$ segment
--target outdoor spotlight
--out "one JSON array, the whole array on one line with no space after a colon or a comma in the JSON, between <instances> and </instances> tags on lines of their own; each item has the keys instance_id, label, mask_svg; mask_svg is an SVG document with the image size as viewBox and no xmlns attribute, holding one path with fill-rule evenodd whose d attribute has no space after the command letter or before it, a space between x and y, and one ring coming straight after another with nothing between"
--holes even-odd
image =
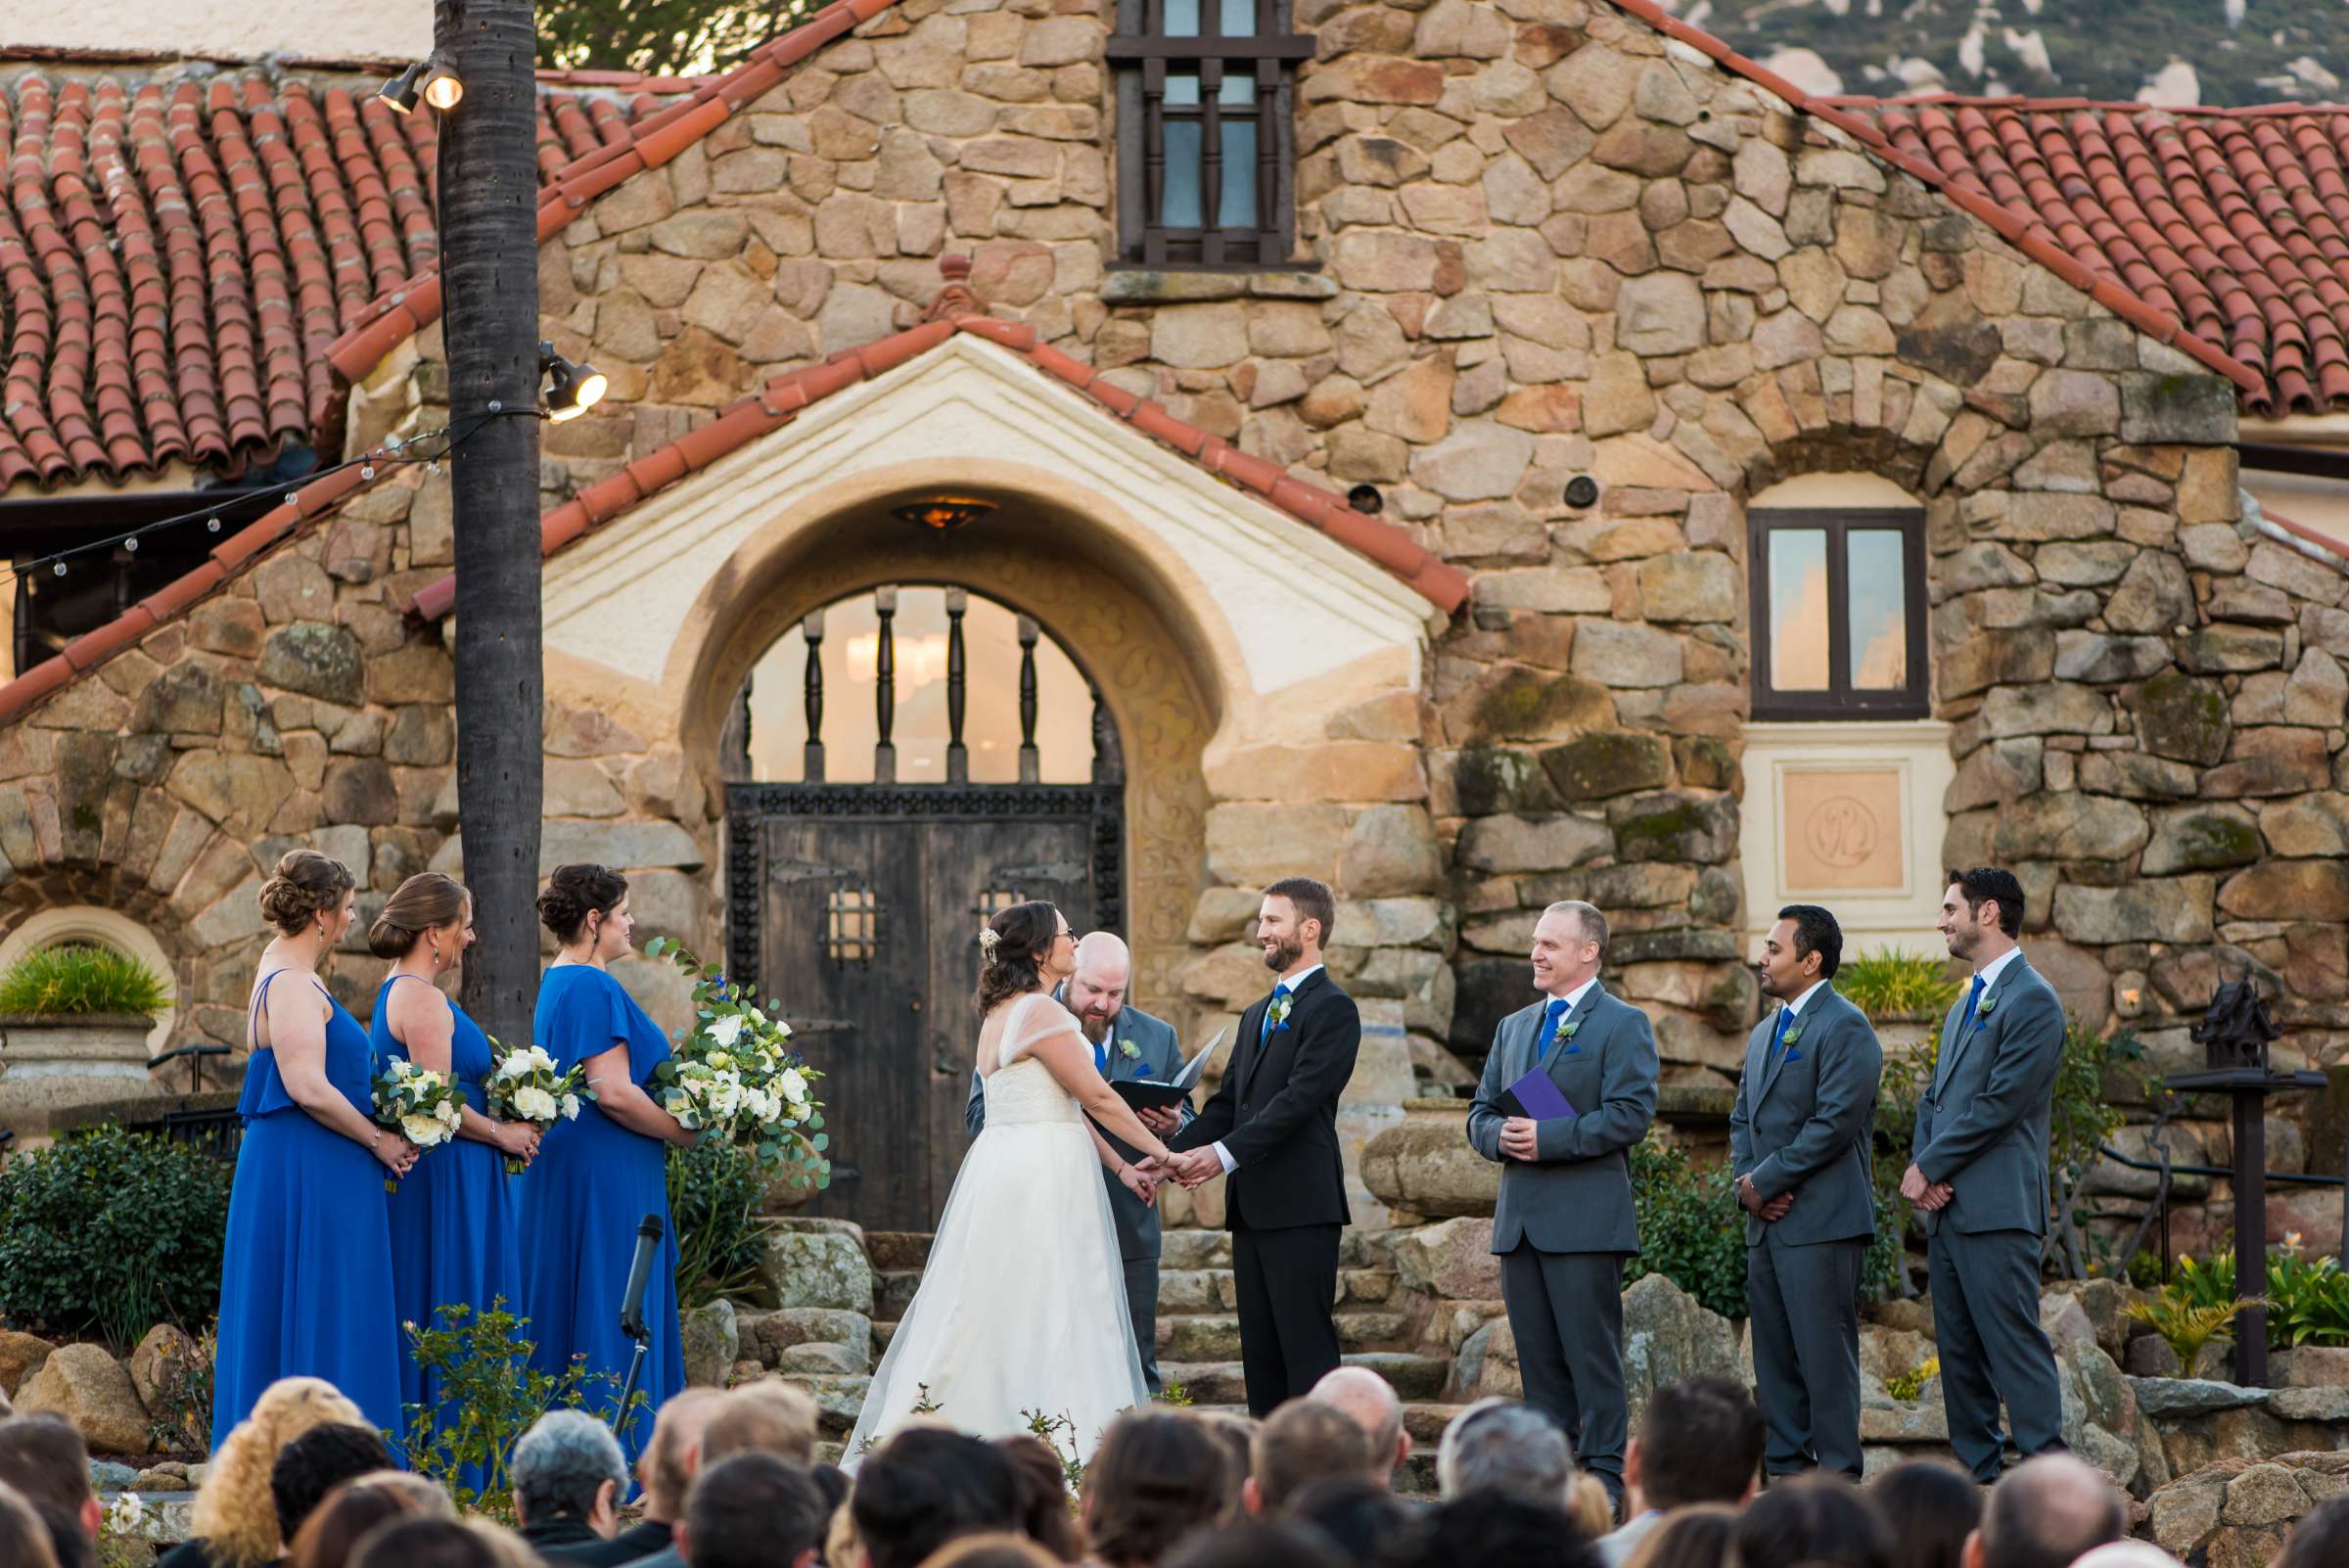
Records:
<instances>
[{"instance_id":1,"label":"outdoor spotlight","mask_svg":"<svg viewBox=\"0 0 2349 1568\"><path fill-rule=\"evenodd\" d=\"M549 378L545 401L551 422L566 422L582 414L604 397L609 388L608 377L588 363L574 363L557 353L551 341L540 341L541 373Z\"/></svg>"},{"instance_id":2,"label":"outdoor spotlight","mask_svg":"<svg viewBox=\"0 0 2349 1568\"><path fill-rule=\"evenodd\" d=\"M1352 487L1347 494L1348 504L1359 513L1373 516L1378 515L1383 509L1383 498L1376 485L1363 482Z\"/></svg>"},{"instance_id":3,"label":"outdoor spotlight","mask_svg":"<svg viewBox=\"0 0 2349 1568\"><path fill-rule=\"evenodd\" d=\"M1577 508L1588 508L1599 499L1599 486L1593 479L1587 475L1574 477L1565 486L1564 499L1567 505Z\"/></svg>"},{"instance_id":4,"label":"outdoor spotlight","mask_svg":"<svg viewBox=\"0 0 2349 1568\"><path fill-rule=\"evenodd\" d=\"M464 95L464 84L444 56L437 51L426 61L422 78L423 98L438 111L445 113L456 107Z\"/></svg>"},{"instance_id":5,"label":"outdoor spotlight","mask_svg":"<svg viewBox=\"0 0 2349 1568\"><path fill-rule=\"evenodd\" d=\"M893 508L893 514L901 521L941 532L958 530L985 517L996 509L994 503L981 498L949 494L942 494Z\"/></svg>"},{"instance_id":6,"label":"outdoor spotlight","mask_svg":"<svg viewBox=\"0 0 2349 1568\"><path fill-rule=\"evenodd\" d=\"M427 63L420 61L412 64L396 77L387 80L379 90L378 96L394 112L404 115L412 113L420 100L420 84Z\"/></svg>"}]
</instances>

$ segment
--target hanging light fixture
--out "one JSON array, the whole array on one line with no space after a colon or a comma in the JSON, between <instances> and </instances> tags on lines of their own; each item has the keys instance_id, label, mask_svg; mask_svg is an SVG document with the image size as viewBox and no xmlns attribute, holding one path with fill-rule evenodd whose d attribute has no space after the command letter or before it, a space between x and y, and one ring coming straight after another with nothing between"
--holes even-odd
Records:
<instances>
[{"instance_id":1,"label":"hanging light fixture","mask_svg":"<svg viewBox=\"0 0 2349 1568\"><path fill-rule=\"evenodd\" d=\"M587 362L575 363L557 353L552 341L540 341L541 373L548 378L545 399L549 420L559 423L575 419L602 400L609 389L608 377Z\"/></svg>"},{"instance_id":2,"label":"hanging light fixture","mask_svg":"<svg viewBox=\"0 0 2349 1568\"><path fill-rule=\"evenodd\" d=\"M393 111L404 115L413 112L420 99L420 83L427 62L419 61L412 64L398 75L386 81L379 90L378 96Z\"/></svg>"},{"instance_id":3,"label":"hanging light fixture","mask_svg":"<svg viewBox=\"0 0 2349 1568\"><path fill-rule=\"evenodd\" d=\"M943 493L893 508L894 515L904 522L940 532L956 530L982 519L995 510L995 503L982 498Z\"/></svg>"}]
</instances>

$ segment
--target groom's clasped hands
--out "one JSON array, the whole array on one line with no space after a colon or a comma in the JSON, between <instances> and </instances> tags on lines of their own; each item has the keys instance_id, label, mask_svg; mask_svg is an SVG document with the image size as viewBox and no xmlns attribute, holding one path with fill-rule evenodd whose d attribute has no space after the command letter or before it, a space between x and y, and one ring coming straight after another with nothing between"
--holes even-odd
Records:
<instances>
[{"instance_id":1,"label":"groom's clasped hands","mask_svg":"<svg viewBox=\"0 0 2349 1568\"><path fill-rule=\"evenodd\" d=\"M1180 1153L1172 1153L1163 1161L1155 1157L1146 1158L1127 1168L1141 1185L1128 1181L1128 1186L1146 1202L1152 1200L1159 1185L1172 1180L1190 1190L1222 1174L1221 1164L1211 1149L1199 1149Z\"/></svg>"}]
</instances>

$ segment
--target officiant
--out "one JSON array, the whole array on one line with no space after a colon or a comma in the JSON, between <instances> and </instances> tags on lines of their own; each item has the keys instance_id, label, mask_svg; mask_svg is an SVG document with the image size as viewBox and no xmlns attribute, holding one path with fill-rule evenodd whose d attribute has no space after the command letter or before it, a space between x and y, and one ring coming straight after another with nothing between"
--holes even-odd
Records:
<instances>
[{"instance_id":1,"label":"officiant","mask_svg":"<svg viewBox=\"0 0 2349 1568\"><path fill-rule=\"evenodd\" d=\"M1055 995L1078 1018L1082 1034L1092 1047L1096 1069L1110 1082L1140 1080L1173 1082L1184 1064L1174 1026L1126 1003L1131 976L1131 957L1126 943L1112 932L1089 933L1077 945L1075 972ZM1103 1174L1119 1242L1134 1341L1148 1387L1154 1397L1163 1390L1154 1349L1162 1239L1159 1210L1130 1193L1106 1167ZM1157 1135L1168 1138L1192 1118L1187 1099L1174 1109L1136 1109L1136 1115ZM975 1072L965 1119L974 1138L985 1125L985 1096L980 1077ZM1117 1138L1101 1134L1123 1159L1133 1163L1143 1156Z\"/></svg>"}]
</instances>

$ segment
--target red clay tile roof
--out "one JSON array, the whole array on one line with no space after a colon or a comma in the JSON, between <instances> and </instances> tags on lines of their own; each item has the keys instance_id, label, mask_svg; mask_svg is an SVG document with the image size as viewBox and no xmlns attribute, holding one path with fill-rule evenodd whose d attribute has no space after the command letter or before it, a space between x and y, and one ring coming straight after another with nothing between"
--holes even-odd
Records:
<instances>
[{"instance_id":1,"label":"red clay tile roof","mask_svg":"<svg viewBox=\"0 0 2349 1568\"><path fill-rule=\"evenodd\" d=\"M2349 107L2276 106L2234 110L2188 110L2079 100L1963 100L1944 96L1911 100L1839 99L1826 101L1866 120L1895 150L1932 164L1954 188L1986 197L2021 218L2041 217L2062 251L2258 374L2243 406L2260 415L2319 414L2349 405Z\"/></svg>"}]
</instances>

